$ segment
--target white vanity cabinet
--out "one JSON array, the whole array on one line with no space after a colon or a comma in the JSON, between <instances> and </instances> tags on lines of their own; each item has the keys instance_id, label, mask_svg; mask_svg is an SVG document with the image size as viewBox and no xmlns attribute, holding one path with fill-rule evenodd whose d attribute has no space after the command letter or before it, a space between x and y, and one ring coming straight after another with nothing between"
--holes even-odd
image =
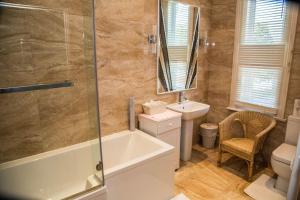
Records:
<instances>
[{"instance_id":1,"label":"white vanity cabinet","mask_svg":"<svg viewBox=\"0 0 300 200\"><path fill-rule=\"evenodd\" d=\"M143 131L175 147L174 162L174 169L178 169L179 168L180 160L180 147L181 125L181 117L182 115L183 114L168 110L162 113L151 115L141 114L138 116L139 120L139 128Z\"/></svg>"}]
</instances>

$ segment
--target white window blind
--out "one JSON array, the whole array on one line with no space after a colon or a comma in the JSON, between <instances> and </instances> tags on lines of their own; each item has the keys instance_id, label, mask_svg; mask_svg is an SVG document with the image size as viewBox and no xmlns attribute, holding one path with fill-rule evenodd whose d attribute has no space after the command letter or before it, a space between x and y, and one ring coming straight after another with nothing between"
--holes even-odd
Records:
<instances>
[{"instance_id":1,"label":"white window blind","mask_svg":"<svg viewBox=\"0 0 300 200\"><path fill-rule=\"evenodd\" d=\"M234 106L249 106L263 108L275 114L277 114L280 104L280 94L281 94L284 71L287 66L285 66L285 60L288 54L287 49L289 33L288 23L289 15L289 8L287 2L280 0L246 0L242 2L239 30L239 41L236 54L236 62L234 89Z\"/></svg>"},{"instance_id":2,"label":"white window blind","mask_svg":"<svg viewBox=\"0 0 300 200\"><path fill-rule=\"evenodd\" d=\"M190 20L191 15L191 11L189 6L181 3L176 2L168 1L167 20L167 25L166 29L167 35L167 44L169 57L171 77L172 77L172 84L173 88L180 89L184 89L186 82L188 61L189 46L192 30L192 23L191 25L192 20Z\"/></svg>"}]
</instances>

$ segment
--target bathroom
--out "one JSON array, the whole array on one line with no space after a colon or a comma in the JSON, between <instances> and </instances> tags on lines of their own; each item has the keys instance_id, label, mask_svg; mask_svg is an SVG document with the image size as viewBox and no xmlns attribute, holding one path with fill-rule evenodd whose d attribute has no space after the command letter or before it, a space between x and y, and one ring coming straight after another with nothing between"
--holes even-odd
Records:
<instances>
[{"instance_id":1,"label":"bathroom","mask_svg":"<svg viewBox=\"0 0 300 200\"><path fill-rule=\"evenodd\" d=\"M230 199L296 199L299 188L299 147L296 148L299 131L299 103L300 95L300 18L297 3L288 1L254 0L69 0L52 1L21 0L2 0L0 7L0 196L7 199L105 199L109 200ZM213 149L203 147L203 138L199 135L201 123L211 123L218 125L232 114L248 110L261 114L275 124L271 124L253 166L253 176L249 179L249 166L245 160L231 153L223 153L221 167L219 161L220 126ZM165 54L163 33L168 20L166 5L181 6L177 19L182 19L191 12L193 16L192 29L186 29L192 42L188 48L194 48L193 77L189 88L170 89L160 75L160 69L165 67L161 62ZM173 113L177 121L168 124L177 135L176 146L151 135L151 130L144 127L142 121L152 119L145 106L147 101L151 112L154 102L160 101L163 112ZM290 156L289 186L282 190L275 187L279 172L273 161L277 149L286 143L287 127L289 115L297 133L292 136L294 149ZM261 43L261 38L250 40L256 49L243 49L239 38L245 36L247 17L256 14L252 10L263 13L265 19L277 17L278 23L267 20L268 26L275 27L272 33L261 27L259 34L265 39L274 36L275 45ZM266 104L239 102L235 98L241 88L247 92L256 77L264 87L273 88L266 91ZM188 105L196 101L204 111L195 118L184 119L185 111L176 112L176 106ZM242 73L238 73L241 61L249 65L258 64L264 71L249 72L249 67ZM245 88L235 77L249 74ZM237 122L237 131L243 131ZM257 90L256 96L265 95ZM181 155L185 149L188 156ZM258 44L263 44L263 48L259 49ZM190 73L186 69L184 76Z\"/></svg>"}]
</instances>

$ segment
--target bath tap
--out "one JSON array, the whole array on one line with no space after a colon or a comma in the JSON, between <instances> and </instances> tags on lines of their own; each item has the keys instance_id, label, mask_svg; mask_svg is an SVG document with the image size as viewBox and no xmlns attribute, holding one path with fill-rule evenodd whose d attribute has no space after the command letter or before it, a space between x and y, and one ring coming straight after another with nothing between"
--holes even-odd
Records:
<instances>
[{"instance_id":1,"label":"bath tap","mask_svg":"<svg viewBox=\"0 0 300 200\"><path fill-rule=\"evenodd\" d=\"M97 165L96 164L96 169L97 171L101 171L103 169L103 165L102 161L99 161Z\"/></svg>"}]
</instances>

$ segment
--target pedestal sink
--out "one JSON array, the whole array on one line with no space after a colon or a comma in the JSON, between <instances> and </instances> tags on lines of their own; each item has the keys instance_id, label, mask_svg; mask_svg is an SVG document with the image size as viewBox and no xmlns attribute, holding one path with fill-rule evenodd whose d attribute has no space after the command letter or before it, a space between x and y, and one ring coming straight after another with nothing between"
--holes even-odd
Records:
<instances>
[{"instance_id":1,"label":"pedestal sink","mask_svg":"<svg viewBox=\"0 0 300 200\"><path fill-rule=\"evenodd\" d=\"M168 105L167 104L167 108L176 112L178 112L182 113L182 124L181 133L180 152L180 158L185 161L190 160L191 156L192 145L193 131L193 120L203 116L209 111L210 106L206 104L201 103L187 100L188 101L184 101L181 103L176 103Z\"/></svg>"}]
</instances>

